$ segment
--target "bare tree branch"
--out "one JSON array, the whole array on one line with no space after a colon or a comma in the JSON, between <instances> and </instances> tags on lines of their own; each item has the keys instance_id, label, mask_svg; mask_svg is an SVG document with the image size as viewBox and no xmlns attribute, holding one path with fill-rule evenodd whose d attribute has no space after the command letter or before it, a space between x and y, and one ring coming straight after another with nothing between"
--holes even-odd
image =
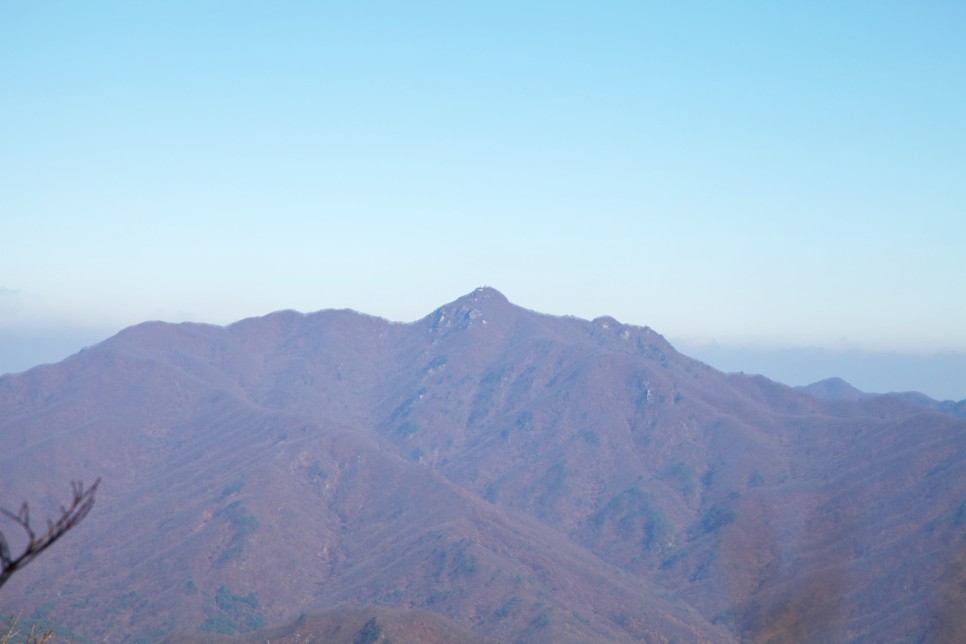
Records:
<instances>
[{"instance_id":1,"label":"bare tree branch","mask_svg":"<svg viewBox=\"0 0 966 644\"><path fill-rule=\"evenodd\" d=\"M30 523L29 506L25 501L17 513L10 512L4 508L0 508L0 513L19 525L27 533L28 543L24 551L19 555L14 557L2 532L0 532L0 588L4 585L11 575L31 561L82 520L94 505L94 495L101 480L97 479L88 489L79 481L71 481L72 499L70 507L61 506L61 516L55 521L47 520L47 532L38 537Z\"/></svg>"},{"instance_id":2,"label":"bare tree branch","mask_svg":"<svg viewBox=\"0 0 966 644\"><path fill-rule=\"evenodd\" d=\"M30 626L29 632L24 634L18 625L22 617L22 610L19 614L13 615L6 619L4 624L0 625L0 644L10 644L15 642L18 644L43 644L51 640L55 633L49 628L40 628L35 624Z\"/></svg>"}]
</instances>

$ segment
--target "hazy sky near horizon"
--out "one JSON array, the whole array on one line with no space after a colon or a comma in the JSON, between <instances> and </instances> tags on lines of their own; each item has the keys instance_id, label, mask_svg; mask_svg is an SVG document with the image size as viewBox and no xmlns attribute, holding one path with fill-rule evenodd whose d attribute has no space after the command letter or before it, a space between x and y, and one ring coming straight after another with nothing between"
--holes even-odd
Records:
<instances>
[{"instance_id":1,"label":"hazy sky near horizon","mask_svg":"<svg viewBox=\"0 0 966 644\"><path fill-rule=\"evenodd\" d=\"M917 353L966 350L966 3L874 1L847 2L403 2L4 2L0 8L0 336L117 329L148 319L223 323L280 309L351 308L399 321L412 321L482 284L495 286L519 306L590 318L605 314L695 343L761 347L818 347Z\"/></svg>"}]
</instances>

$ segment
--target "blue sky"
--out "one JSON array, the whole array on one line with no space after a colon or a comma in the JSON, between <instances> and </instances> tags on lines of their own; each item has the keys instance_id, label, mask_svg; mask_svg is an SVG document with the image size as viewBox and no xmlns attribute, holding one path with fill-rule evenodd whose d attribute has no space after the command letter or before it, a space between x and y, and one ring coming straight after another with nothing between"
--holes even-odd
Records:
<instances>
[{"instance_id":1,"label":"blue sky","mask_svg":"<svg viewBox=\"0 0 966 644\"><path fill-rule=\"evenodd\" d=\"M686 343L758 348L810 347L911 353L966 352L966 25L966 5L958 2L485 2L7 2L0 5L0 331L7 354L26 350L29 338L100 338L145 319L222 323L279 309L351 308L407 322L481 285L492 285L527 309L592 318L605 313Z\"/></svg>"}]
</instances>

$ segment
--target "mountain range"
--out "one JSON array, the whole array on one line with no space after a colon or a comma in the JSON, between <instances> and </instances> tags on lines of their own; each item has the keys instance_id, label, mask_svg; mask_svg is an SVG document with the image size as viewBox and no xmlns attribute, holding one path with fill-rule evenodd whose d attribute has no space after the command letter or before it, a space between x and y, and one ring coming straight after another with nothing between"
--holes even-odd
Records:
<instances>
[{"instance_id":1,"label":"mountain range","mask_svg":"<svg viewBox=\"0 0 966 644\"><path fill-rule=\"evenodd\" d=\"M101 480L96 507L81 524L0 590L0 614L21 612L81 641L183 641L232 635L244 641L324 639L328 641L783 641L952 641L966 626L966 420L925 397L861 394L836 381L797 390L756 375L725 374L677 352L659 333L604 317L591 320L543 315L514 305L492 288L480 288L408 325L349 311L279 312L225 326L145 322L58 363L0 377L0 504L9 509L28 499L34 517L55 516L71 480ZM20 545L16 526L0 523L14 550Z\"/></svg>"}]
</instances>

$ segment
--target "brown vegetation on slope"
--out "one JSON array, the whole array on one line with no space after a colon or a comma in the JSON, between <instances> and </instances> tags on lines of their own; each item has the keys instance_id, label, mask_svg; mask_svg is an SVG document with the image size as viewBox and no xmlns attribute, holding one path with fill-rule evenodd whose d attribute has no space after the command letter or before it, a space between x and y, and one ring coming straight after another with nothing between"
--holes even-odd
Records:
<instances>
[{"instance_id":1,"label":"brown vegetation on slope","mask_svg":"<svg viewBox=\"0 0 966 644\"><path fill-rule=\"evenodd\" d=\"M10 584L17 604L32 610L44 607L72 628L98 638L156 638L175 631L252 631L334 606L374 606L430 610L479 635L511 640L593 641L766 639L779 632L834 639L921 638L943 611L944 564L964 543L966 440L963 421L890 397L828 402L757 377L727 376L679 354L655 332L603 318L591 321L545 316L516 308L494 291L483 288L405 326L346 311L283 312L225 327L153 324L136 327L63 363L0 379L0 435L9 450L0 456L0 487L45 486L37 474L82 470L111 480L96 521Z\"/></svg>"}]
</instances>

